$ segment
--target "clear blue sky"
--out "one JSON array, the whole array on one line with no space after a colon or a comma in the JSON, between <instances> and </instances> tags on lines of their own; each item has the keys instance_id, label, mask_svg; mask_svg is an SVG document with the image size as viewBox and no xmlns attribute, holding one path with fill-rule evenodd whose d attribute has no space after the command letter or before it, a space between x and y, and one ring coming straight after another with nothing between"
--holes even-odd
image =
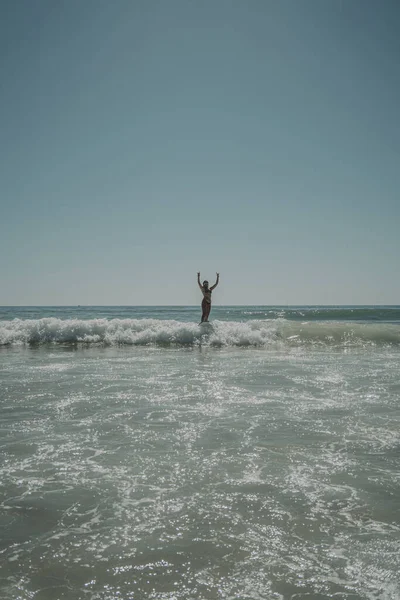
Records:
<instances>
[{"instance_id":1,"label":"clear blue sky","mask_svg":"<svg viewBox=\"0 0 400 600\"><path fill-rule=\"evenodd\" d=\"M0 0L0 252L0 304L199 304L196 272L211 281L219 270L222 282L214 295L217 304L347 304L400 303L400 1L392 0Z\"/></svg>"}]
</instances>

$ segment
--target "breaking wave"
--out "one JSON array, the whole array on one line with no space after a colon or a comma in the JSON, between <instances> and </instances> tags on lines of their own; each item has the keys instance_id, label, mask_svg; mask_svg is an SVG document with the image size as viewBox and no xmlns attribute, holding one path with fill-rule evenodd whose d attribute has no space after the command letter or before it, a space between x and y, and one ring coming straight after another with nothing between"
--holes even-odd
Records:
<instances>
[{"instance_id":1,"label":"breaking wave","mask_svg":"<svg viewBox=\"0 0 400 600\"><path fill-rule=\"evenodd\" d=\"M86 320L74 319L42 318L43 319L0 321L0 346L55 344L60 344L135 345L188 346L201 344L219 347L229 346L258 347L266 347L280 344L292 346L320 346L361 347L369 345L400 345L400 328L399 324L332 322L296 322L284 319L254 320L245 322L225 321L215 321L207 326L173 320L149 319L98 319Z\"/></svg>"}]
</instances>

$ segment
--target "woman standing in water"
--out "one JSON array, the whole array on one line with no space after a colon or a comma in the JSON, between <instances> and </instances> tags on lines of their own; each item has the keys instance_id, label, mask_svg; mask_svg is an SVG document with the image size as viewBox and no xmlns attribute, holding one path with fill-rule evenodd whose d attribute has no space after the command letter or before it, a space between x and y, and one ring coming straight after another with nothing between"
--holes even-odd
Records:
<instances>
[{"instance_id":1,"label":"woman standing in water","mask_svg":"<svg viewBox=\"0 0 400 600\"><path fill-rule=\"evenodd\" d=\"M202 312L201 323L208 322L208 318L211 310L211 296L212 292L219 283L219 273L216 273L217 279L214 285L210 287L208 281L206 280L203 281L203 284L201 284L200 279L200 272L198 272L197 277L199 286L203 294L203 299L201 307L202 307Z\"/></svg>"}]
</instances>

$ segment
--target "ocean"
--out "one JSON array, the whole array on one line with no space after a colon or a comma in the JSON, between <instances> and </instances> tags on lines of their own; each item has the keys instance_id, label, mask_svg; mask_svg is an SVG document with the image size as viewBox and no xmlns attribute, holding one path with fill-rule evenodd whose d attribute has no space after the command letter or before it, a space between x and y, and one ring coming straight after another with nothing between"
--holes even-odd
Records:
<instances>
[{"instance_id":1,"label":"ocean","mask_svg":"<svg viewBox=\"0 0 400 600\"><path fill-rule=\"evenodd\" d=\"M213 306L210 326L199 326L200 307L0 307L0 600L321 600L400 600L400 306L318 307Z\"/></svg>"}]
</instances>

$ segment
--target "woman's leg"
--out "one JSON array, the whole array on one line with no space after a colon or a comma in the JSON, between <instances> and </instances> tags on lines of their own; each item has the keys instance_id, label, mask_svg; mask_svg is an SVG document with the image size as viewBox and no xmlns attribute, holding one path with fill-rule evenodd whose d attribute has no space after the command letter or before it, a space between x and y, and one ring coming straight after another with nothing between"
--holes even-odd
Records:
<instances>
[{"instance_id":1,"label":"woman's leg","mask_svg":"<svg viewBox=\"0 0 400 600\"><path fill-rule=\"evenodd\" d=\"M210 310L210 306L208 302L207 303L205 299L204 298L201 305L202 309L202 312L201 323L207 321Z\"/></svg>"},{"instance_id":2,"label":"woman's leg","mask_svg":"<svg viewBox=\"0 0 400 600\"><path fill-rule=\"evenodd\" d=\"M211 303L205 302L204 301L205 306L203 310L203 317L202 317L204 322L207 322L210 313L211 307Z\"/></svg>"}]
</instances>

